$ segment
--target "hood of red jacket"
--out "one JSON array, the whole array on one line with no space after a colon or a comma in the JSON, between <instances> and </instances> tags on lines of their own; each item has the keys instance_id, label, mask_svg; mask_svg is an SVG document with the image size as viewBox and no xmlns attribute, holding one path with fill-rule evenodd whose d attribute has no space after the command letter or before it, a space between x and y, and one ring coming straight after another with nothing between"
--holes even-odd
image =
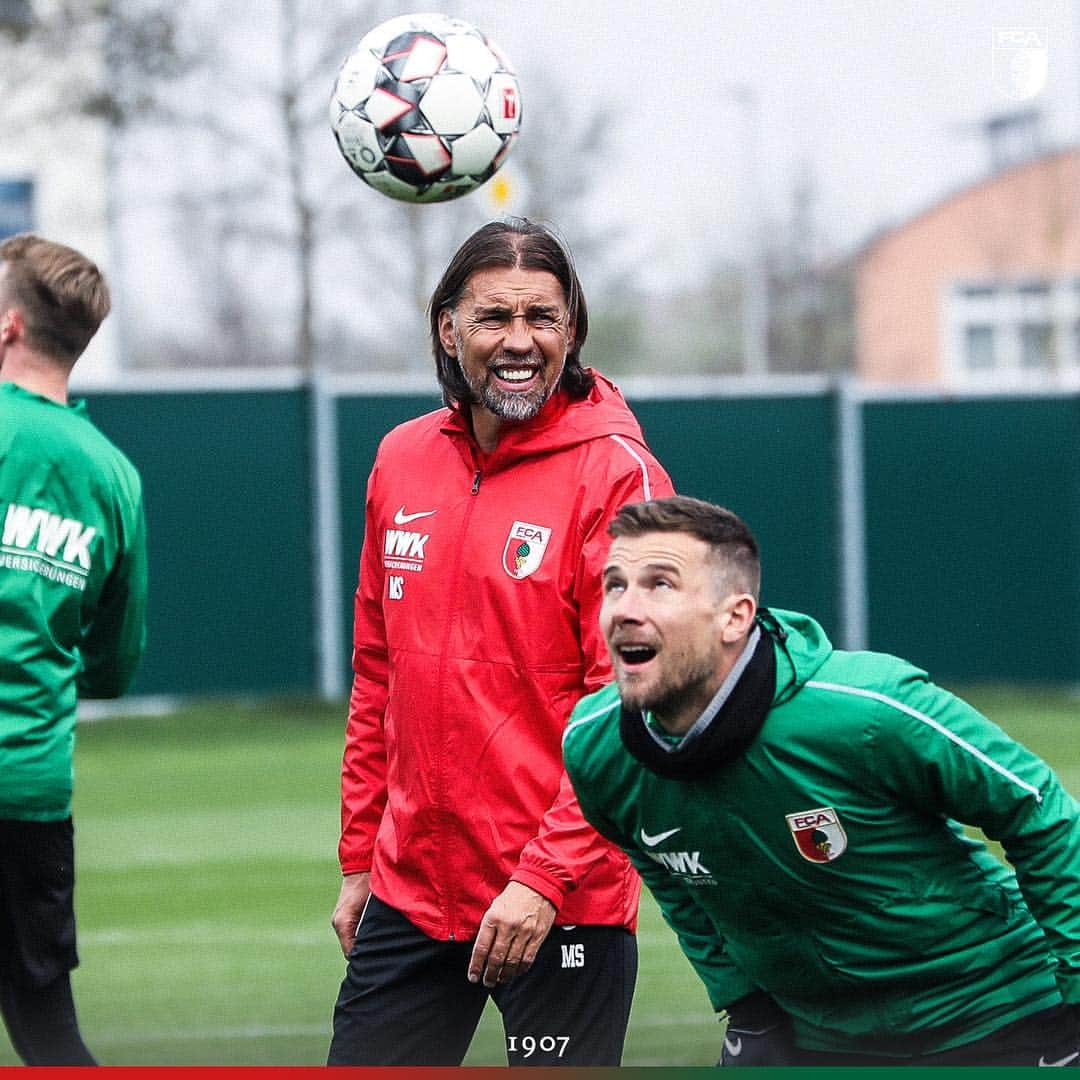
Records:
<instances>
[{"instance_id":1,"label":"hood of red jacket","mask_svg":"<svg viewBox=\"0 0 1080 1080\"><path fill-rule=\"evenodd\" d=\"M502 461L516 460L527 454L540 454L560 450L595 439L618 435L644 445L644 438L640 427L617 386L599 372L590 368L596 382L584 400L571 400L563 389L557 390L533 420L518 423L508 422L501 428L497 449L485 456L474 440L467 412L457 409L447 410L441 431L461 442L461 446L473 462L482 462L487 470L497 469Z\"/></svg>"}]
</instances>

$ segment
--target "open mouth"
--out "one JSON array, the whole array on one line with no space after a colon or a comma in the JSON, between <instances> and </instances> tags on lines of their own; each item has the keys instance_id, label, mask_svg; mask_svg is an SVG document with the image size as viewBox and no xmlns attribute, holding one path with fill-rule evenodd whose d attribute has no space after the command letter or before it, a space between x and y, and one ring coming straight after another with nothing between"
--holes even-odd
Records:
<instances>
[{"instance_id":1,"label":"open mouth","mask_svg":"<svg viewBox=\"0 0 1080 1080\"><path fill-rule=\"evenodd\" d=\"M651 646L635 644L617 646L616 651L624 667L629 670L639 668L649 663L657 654L657 650Z\"/></svg>"},{"instance_id":2,"label":"open mouth","mask_svg":"<svg viewBox=\"0 0 1080 1080\"><path fill-rule=\"evenodd\" d=\"M500 365L492 369L494 375L502 383L511 387L526 387L535 380L539 374L539 368L523 366Z\"/></svg>"}]
</instances>

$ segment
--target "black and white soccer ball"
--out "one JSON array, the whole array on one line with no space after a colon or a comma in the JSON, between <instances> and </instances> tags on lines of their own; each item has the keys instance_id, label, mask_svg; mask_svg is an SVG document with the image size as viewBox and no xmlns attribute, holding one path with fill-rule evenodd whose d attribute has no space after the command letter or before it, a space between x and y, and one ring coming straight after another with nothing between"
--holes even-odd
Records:
<instances>
[{"instance_id":1,"label":"black and white soccer ball","mask_svg":"<svg viewBox=\"0 0 1080 1080\"><path fill-rule=\"evenodd\" d=\"M440 14L414 14L392 18L367 33L345 59L336 78L330 102L330 124L344 159L367 184L390 197L411 202L440 202L460 197L487 181L502 166L519 133L522 111L520 88L512 67L492 41L468 22Z\"/></svg>"}]
</instances>

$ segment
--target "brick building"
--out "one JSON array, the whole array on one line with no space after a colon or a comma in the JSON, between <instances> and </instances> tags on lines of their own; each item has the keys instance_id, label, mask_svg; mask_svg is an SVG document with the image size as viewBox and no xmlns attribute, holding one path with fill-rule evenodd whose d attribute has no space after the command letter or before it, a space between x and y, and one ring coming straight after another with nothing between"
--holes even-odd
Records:
<instances>
[{"instance_id":1,"label":"brick building","mask_svg":"<svg viewBox=\"0 0 1080 1080\"><path fill-rule=\"evenodd\" d=\"M862 379L880 383L923 383L955 388L1015 388L1080 387L1080 146L1025 161L952 195L908 221L875 237L858 253L855 270L856 369Z\"/></svg>"}]
</instances>

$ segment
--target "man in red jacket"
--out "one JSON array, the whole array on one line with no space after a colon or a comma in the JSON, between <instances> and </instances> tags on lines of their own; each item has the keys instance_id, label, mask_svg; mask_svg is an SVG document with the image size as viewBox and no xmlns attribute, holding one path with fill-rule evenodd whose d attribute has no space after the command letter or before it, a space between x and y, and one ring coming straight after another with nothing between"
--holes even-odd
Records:
<instances>
[{"instance_id":1,"label":"man in red jacket","mask_svg":"<svg viewBox=\"0 0 1080 1080\"><path fill-rule=\"evenodd\" d=\"M364 539L355 609L354 668L342 777L341 893L332 921L349 964L336 1005L331 1065L460 1065L489 996L502 1012L509 1064L596 1066L620 1062L637 966L635 938L639 883L626 858L585 823L562 766L561 735L575 701L610 680L610 661L597 623L607 524L622 504L672 493L671 482L644 442L640 427L616 387L579 361L589 326L585 301L569 252L548 229L522 219L486 224L453 257L430 302L431 337L446 408L402 424L384 437L369 478Z\"/></svg>"}]
</instances>

